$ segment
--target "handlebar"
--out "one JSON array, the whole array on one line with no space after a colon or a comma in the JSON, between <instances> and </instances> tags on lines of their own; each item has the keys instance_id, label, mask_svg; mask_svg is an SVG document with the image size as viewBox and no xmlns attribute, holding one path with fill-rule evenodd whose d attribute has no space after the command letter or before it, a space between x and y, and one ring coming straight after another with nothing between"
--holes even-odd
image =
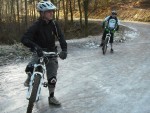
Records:
<instances>
[{"instance_id":1,"label":"handlebar","mask_svg":"<svg viewBox=\"0 0 150 113\"><path fill-rule=\"evenodd\" d=\"M105 30L110 33L110 32L113 33L117 30L109 28L107 28L105 27Z\"/></svg>"},{"instance_id":2,"label":"handlebar","mask_svg":"<svg viewBox=\"0 0 150 113\"><path fill-rule=\"evenodd\" d=\"M50 56L55 57L59 56L59 54L55 52L49 52L43 51L43 55L46 56Z\"/></svg>"},{"instance_id":3,"label":"handlebar","mask_svg":"<svg viewBox=\"0 0 150 113\"><path fill-rule=\"evenodd\" d=\"M41 57L39 57L39 61L41 62L46 61L43 59L47 59L47 61L49 61L48 58L55 58L59 56L59 53L53 52L49 52L43 51L43 56Z\"/></svg>"}]
</instances>

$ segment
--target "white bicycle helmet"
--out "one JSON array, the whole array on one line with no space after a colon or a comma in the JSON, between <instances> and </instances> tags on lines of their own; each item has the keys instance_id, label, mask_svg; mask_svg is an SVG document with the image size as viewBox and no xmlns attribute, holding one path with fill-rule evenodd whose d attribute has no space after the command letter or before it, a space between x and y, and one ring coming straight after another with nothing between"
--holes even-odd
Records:
<instances>
[{"instance_id":1,"label":"white bicycle helmet","mask_svg":"<svg viewBox=\"0 0 150 113\"><path fill-rule=\"evenodd\" d=\"M37 10L40 11L45 12L43 11L54 10L56 9L56 6L52 3L49 1L42 1L38 3L37 6Z\"/></svg>"}]
</instances>

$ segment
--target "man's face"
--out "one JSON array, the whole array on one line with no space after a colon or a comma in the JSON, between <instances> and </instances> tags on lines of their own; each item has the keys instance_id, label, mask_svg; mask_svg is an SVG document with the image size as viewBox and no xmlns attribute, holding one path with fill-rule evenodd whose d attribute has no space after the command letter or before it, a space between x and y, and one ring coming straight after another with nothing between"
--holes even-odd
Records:
<instances>
[{"instance_id":1,"label":"man's face","mask_svg":"<svg viewBox=\"0 0 150 113\"><path fill-rule=\"evenodd\" d=\"M116 17L117 15L116 14L112 14L112 17Z\"/></svg>"},{"instance_id":2,"label":"man's face","mask_svg":"<svg viewBox=\"0 0 150 113\"><path fill-rule=\"evenodd\" d=\"M45 11L44 14L44 19L49 20L53 19L54 11L55 10L48 10L50 11Z\"/></svg>"}]
</instances>

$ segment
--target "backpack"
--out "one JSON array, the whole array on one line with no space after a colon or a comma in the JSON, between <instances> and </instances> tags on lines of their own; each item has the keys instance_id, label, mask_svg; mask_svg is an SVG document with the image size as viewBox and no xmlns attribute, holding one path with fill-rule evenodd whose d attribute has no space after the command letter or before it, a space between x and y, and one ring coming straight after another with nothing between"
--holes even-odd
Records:
<instances>
[{"instance_id":1,"label":"backpack","mask_svg":"<svg viewBox=\"0 0 150 113\"><path fill-rule=\"evenodd\" d=\"M114 18L111 16L109 16L108 20L106 21L108 21L113 18L113 19L117 20L116 21L117 24L118 22L118 18L116 17Z\"/></svg>"},{"instance_id":2,"label":"backpack","mask_svg":"<svg viewBox=\"0 0 150 113\"><path fill-rule=\"evenodd\" d=\"M113 18L114 19L116 20L116 32L119 28L118 22L118 18L116 16L115 18L111 16L109 16L109 19L108 17L107 22L109 22L109 20Z\"/></svg>"},{"instance_id":3,"label":"backpack","mask_svg":"<svg viewBox=\"0 0 150 113\"><path fill-rule=\"evenodd\" d=\"M51 21L53 22L54 28L54 32L57 38L57 39L61 39L60 38L58 34L58 28L57 28L55 20Z\"/></svg>"}]
</instances>

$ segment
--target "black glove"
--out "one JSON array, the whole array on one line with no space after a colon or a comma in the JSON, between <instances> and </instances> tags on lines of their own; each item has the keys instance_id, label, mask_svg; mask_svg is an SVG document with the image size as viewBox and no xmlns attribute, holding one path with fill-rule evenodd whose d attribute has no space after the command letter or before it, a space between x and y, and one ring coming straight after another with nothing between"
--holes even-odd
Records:
<instances>
[{"instance_id":1,"label":"black glove","mask_svg":"<svg viewBox=\"0 0 150 113\"><path fill-rule=\"evenodd\" d=\"M116 29L117 32L119 29L119 24Z\"/></svg>"},{"instance_id":2,"label":"black glove","mask_svg":"<svg viewBox=\"0 0 150 113\"><path fill-rule=\"evenodd\" d=\"M65 51L61 51L59 55L60 58L64 60L65 59L67 58L67 52Z\"/></svg>"},{"instance_id":3,"label":"black glove","mask_svg":"<svg viewBox=\"0 0 150 113\"><path fill-rule=\"evenodd\" d=\"M43 53L42 48L38 47L35 47L35 51L37 52L38 57L42 57L43 55Z\"/></svg>"},{"instance_id":4,"label":"black glove","mask_svg":"<svg viewBox=\"0 0 150 113\"><path fill-rule=\"evenodd\" d=\"M116 29L114 29L110 32L115 33L116 31Z\"/></svg>"}]
</instances>

